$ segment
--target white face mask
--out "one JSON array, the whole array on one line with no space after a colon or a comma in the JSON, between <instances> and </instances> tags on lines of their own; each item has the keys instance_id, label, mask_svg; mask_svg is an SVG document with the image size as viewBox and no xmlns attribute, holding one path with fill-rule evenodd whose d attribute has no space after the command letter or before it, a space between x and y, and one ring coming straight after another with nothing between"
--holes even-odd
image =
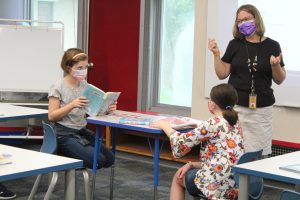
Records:
<instances>
[{"instance_id":1,"label":"white face mask","mask_svg":"<svg viewBox=\"0 0 300 200\"><path fill-rule=\"evenodd\" d=\"M76 70L72 69L72 73L71 74L75 79L80 81L85 79L87 74L87 69L80 70Z\"/></svg>"}]
</instances>

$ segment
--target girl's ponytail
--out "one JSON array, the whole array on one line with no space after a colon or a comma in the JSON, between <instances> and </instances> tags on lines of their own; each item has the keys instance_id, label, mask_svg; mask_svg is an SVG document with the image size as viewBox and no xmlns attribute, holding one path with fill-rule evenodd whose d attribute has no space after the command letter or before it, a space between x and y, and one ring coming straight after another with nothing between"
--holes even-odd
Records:
<instances>
[{"instance_id":1,"label":"girl's ponytail","mask_svg":"<svg viewBox=\"0 0 300 200\"><path fill-rule=\"evenodd\" d=\"M221 85L214 86L211 91L210 96L211 100L217 104L222 110L223 116L231 126L233 126L237 123L238 119L238 114L233 108L236 103L237 103L238 99L237 93L235 89L232 85L228 84L219 84Z\"/></svg>"},{"instance_id":2,"label":"girl's ponytail","mask_svg":"<svg viewBox=\"0 0 300 200\"><path fill-rule=\"evenodd\" d=\"M231 126L233 126L237 123L238 119L238 114L231 106L227 106L227 107L223 112L223 116ZM231 108L228 108L229 107Z\"/></svg>"}]
</instances>

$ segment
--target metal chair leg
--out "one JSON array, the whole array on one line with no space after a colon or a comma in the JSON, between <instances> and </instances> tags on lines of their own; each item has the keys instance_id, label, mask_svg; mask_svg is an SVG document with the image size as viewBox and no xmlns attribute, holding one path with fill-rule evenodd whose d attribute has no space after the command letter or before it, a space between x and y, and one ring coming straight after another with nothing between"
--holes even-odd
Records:
<instances>
[{"instance_id":1,"label":"metal chair leg","mask_svg":"<svg viewBox=\"0 0 300 200\"><path fill-rule=\"evenodd\" d=\"M33 187L28 198L28 200L33 200L34 197L37 191L40 181L41 181L42 175L38 175L35 182Z\"/></svg>"},{"instance_id":2,"label":"metal chair leg","mask_svg":"<svg viewBox=\"0 0 300 200\"><path fill-rule=\"evenodd\" d=\"M55 186L57 182L58 177L58 173L57 172L53 172L52 175L51 181L49 185L48 189L45 195L44 200L49 200L51 196Z\"/></svg>"}]
</instances>

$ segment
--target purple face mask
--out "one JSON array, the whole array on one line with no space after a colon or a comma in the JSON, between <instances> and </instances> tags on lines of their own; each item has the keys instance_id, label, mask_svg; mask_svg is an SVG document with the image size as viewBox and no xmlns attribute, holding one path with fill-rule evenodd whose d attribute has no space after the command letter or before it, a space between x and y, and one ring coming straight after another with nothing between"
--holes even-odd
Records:
<instances>
[{"instance_id":1,"label":"purple face mask","mask_svg":"<svg viewBox=\"0 0 300 200\"><path fill-rule=\"evenodd\" d=\"M248 37L252 35L256 30L256 25L255 27L254 21L247 21L243 22L239 27L238 25L239 31L242 34L246 37Z\"/></svg>"}]
</instances>

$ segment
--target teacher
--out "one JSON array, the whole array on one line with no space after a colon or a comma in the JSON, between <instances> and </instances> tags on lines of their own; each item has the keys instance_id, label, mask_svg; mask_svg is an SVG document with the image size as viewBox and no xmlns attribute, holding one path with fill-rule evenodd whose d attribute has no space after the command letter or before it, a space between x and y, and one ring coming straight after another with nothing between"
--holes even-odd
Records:
<instances>
[{"instance_id":1,"label":"teacher","mask_svg":"<svg viewBox=\"0 0 300 200\"><path fill-rule=\"evenodd\" d=\"M238 94L238 102L235 109L239 114L239 120L242 125L245 143L245 151L247 152L262 149L265 156L272 153L273 113L273 106L275 99L271 86L273 80L276 84L280 84L285 80L286 74L280 46L278 42L271 39L265 36L265 27L261 16L257 8L253 5L247 4L237 8L235 22L233 28L233 38L229 43L225 53L221 59L220 55L220 51L215 39L209 39L208 43L208 47L214 56L214 65L216 74L220 80L230 77L228 83L234 86Z\"/></svg>"}]
</instances>

